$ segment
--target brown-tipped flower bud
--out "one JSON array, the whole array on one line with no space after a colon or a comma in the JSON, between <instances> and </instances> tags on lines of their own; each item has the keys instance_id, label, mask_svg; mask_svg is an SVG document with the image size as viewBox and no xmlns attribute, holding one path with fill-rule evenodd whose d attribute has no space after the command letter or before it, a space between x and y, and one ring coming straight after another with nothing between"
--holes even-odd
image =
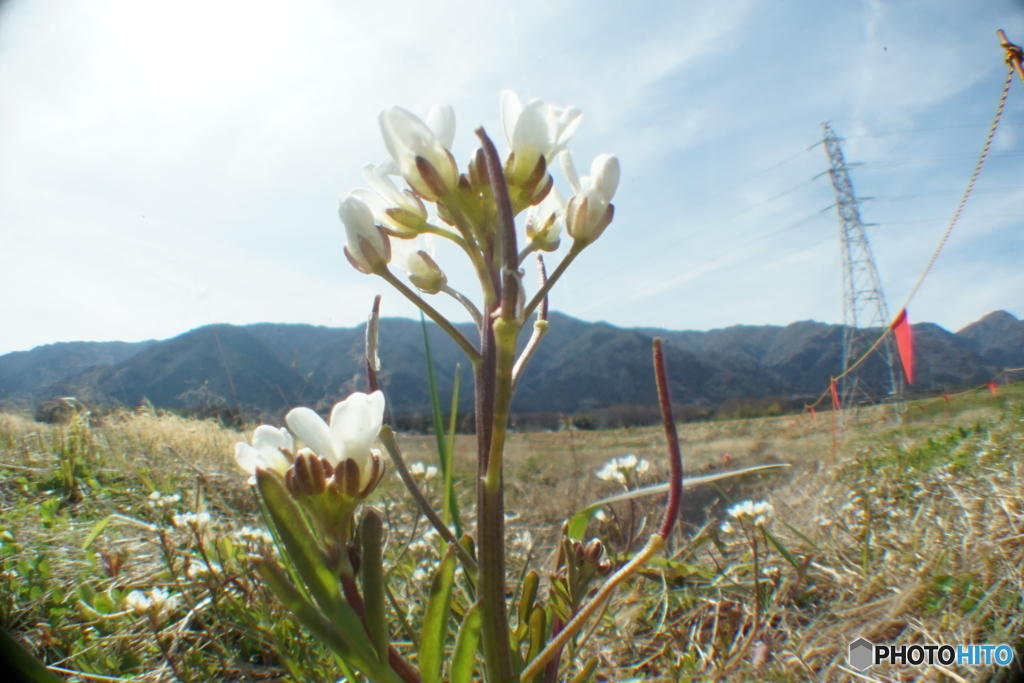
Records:
<instances>
[{"instance_id":1,"label":"brown-tipped flower bud","mask_svg":"<svg viewBox=\"0 0 1024 683\"><path fill-rule=\"evenodd\" d=\"M389 239L386 233L376 225L372 211L364 201L354 196L347 196L339 203L339 215L345 227L347 239L345 250L346 257L355 268L365 274L372 273L375 268L386 265L390 260L391 256Z\"/></svg>"}]
</instances>

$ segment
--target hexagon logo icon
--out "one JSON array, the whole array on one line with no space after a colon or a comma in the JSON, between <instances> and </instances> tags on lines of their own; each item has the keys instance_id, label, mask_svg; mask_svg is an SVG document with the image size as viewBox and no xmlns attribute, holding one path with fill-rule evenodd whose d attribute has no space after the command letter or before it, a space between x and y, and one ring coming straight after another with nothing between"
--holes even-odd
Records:
<instances>
[{"instance_id":1,"label":"hexagon logo icon","mask_svg":"<svg viewBox=\"0 0 1024 683\"><path fill-rule=\"evenodd\" d=\"M874 653L874 645L870 642L863 638L859 638L849 644L848 662L851 667L859 671L864 671L873 665Z\"/></svg>"}]
</instances>

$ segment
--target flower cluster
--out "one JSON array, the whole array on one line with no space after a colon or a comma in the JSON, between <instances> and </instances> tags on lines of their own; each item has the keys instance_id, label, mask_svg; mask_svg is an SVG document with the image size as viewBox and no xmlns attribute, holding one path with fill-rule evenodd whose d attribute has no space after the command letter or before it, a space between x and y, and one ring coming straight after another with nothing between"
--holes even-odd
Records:
<instances>
[{"instance_id":1,"label":"flower cluster","mask_svg":"<svg viewBox=\"0 0 1024 683\"><path fill-rule=\"evenodd\" d=\"M597 477L605 481L617 482L623 485L627 485L631 475L638 477L643 475L649 470L650 464L646 459L640 458L633 454L628 454L619 458L612 458L597 473Z\"/></svg>"},{"instance_id":2,"label":"flower cluster","mask_svg":"<svg viewBox=\"0 0 1024 683\"><path fill-rule=\"evenodd\" d=\"M126 605L138 614L147 615L159 622L163 621L177 608L178 600L177 595L169 595L166 590L158 587L151 589L147 594L138 590L134 590L127 594L124 599Z\"/></svg>"},{"instance_id":3,"label":"flower cluster","mask_svg":"<svg viewBox=\"0 0 1024 683\"><path fill-rule=\"evenodd\" d=\"M462 174L450 150L455 136L455 113L449 105L435 106L424 120L397 105L379 115L379 127L389 156L382 164L365 166L363 174L369 189L358 188L341 197L338 211L346 232L345 255L356 270L390 279L389 263L404 271L414 287L427 294L448 293L470 308L466 298L448 287L448 278L435 260L434 235L449 239L467 253L481 275L499 240L491 181L480 149ZM502 125L510 151L503 166L514 215L528 208L525 224L527 245L518 256L520 260L532 251L552 252L559 247L564 227L578 251L596 240L614 217L612 202L619 180L618 158L604 153L594 159L588 176L579 177L567 145L581 123L582 113L575 107L559 107L536 100L524 105L511 90L501 93ZM558 160L573 195L564 201L549 172ZM402 180L407 187L400 187L396 179Z\"/></svg>"},{"instance_id":4,"label":"flower cluster","mask_svg":"<svg viewBox=\"0 0 1024 683\"><path fill-rule=\"evenodd\" d=\"M761 527L767 524L773 509L772 505L768 501L755 502L748 500L737 504L728 509L726 513L737 522L741 523L751 523L757 527ZM731 522L725 522L721 527L723 532L730 533L736 530Z\"/></svg>"}]
</instances>

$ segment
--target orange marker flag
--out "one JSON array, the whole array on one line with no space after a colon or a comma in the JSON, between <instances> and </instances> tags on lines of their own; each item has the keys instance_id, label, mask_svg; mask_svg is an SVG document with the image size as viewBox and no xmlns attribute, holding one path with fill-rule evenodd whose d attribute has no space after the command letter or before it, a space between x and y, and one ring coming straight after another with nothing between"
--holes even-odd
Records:
<instances>
[{"instance_id":1,"label":"orange marker flag","mask_svg":"<svg viewBox=\"0 0 1024 683\"><path fill-rule=\"evenodd\" d=\"M809 409L813 420L816 424L817 420L817 416L814 407L810 407Z\"/></svg>"},{"instance_id":2,"label":"orange marker flag","mask_svg":"<svg viewBox=\"0 0 1024 683\"><path fill-rule=\"evenodd\" d=\"M890 327L893 330L902 364L904 369L908 384L913 384L913 348L912 329L908 320L906 308L903 308Z\"/></svg>"},{"instance_id":3,"label":"orange marker flag","mask_svg":"<svg viewBox=\"0 0 1024 683\"><path fill-rule=\"evenodd\" d=\"M836 381L833 379L830 385L831 396L832 398L833 409L838 410L840 409L840 404L836 385Z\"/></svg>"},{"instance_id":4,"label":"orange marker flag","mask_svg":"<svg viewBox=\"0 0 1024 683\"><path fill-rule=\"evenodd\" d=\"M943 399L945 400L947 404L950 403L950 397L949 395L944 393L945 394L942 394Z\"/></svg>"},{"instance_id":5,"label":"orange marker flag","mask_svg":"<svg viewBox=\"0 0 1024 683\"><path fill-rule=\"evenodd\" d=\"M987 385L993 395L997 395L998 391L998 386L995 381L990 381Z\"/></svg>"}]
</instances>

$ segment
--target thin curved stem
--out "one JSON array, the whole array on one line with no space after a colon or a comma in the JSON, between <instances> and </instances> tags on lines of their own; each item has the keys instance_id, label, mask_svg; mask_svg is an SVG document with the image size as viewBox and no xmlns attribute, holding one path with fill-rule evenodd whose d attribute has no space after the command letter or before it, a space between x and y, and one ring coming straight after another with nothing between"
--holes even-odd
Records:
<instances>
[{"instance_id":1,"label":"thin curved stem","mask_svg":"<svg viewBox=\"0 0 1024 683\"><path fill-rule=\"evenodd\" d=\"M390 426L384 424L380 433L380 439L391 458L397 472L425 516L441 537L448 543L454 545L456 552L466 571L471 577L475 583L478 570L477 563L436 513L408 470L401 452Z\"/></svg>"},{"instance_id":2,"label":"thin curved stem","mask_svg":"<svg viewBox=\"0 0 1024 683\"><path fill-rule=\"evenodd\" d=\"M482 325L482 316L479 310L469 298L448 285L444 285L440 290L453 298L463 305L470 314L478 328Z\"/></svg>"},{"instance_id":3,"label":"thin curved stem","mask_svg":"<svg viewBox=\"0 0 1024 683\"><path fill-rule=\"evenodd\" d=\"M523 310L523 315L524 319L530 316L533 312L547 297L551 289L572 262L582 251L584 247L578 246L578 243L574 242L570 250L556 268L542 287L532 298Z\"/></svg>"},{"instance_id":4,"label":"thin curved stem","mask_svg":"<svg viewBox=\"0 0 1024 683\"><path fill-rule=\"evenodd\" d=\"M547 320L548 314L548 300L546 296L541 304L537 319L534 324L534 330L526 346L514 365L512 376L512 393L514 393L526 365L532 357L541 340L549 329ZM538 254L537 258L538 264L540 285L542 289L547 281L545 266L542 256Z\"/></svg>"},{"instance_id":5,"label":"thin curved stem","mask_svg":"<svg viewBox=\"0 0 1024 683\"><path fill-rule=\"evenodd\" d=\"M375 268L373 272L381 277L413 303L446 332L465 352L474 366L480 363L482 358L479 350L449 321L428 303L397 278L387 267Z\"/></svg>"},{"instance_id":6,"label":"thin curved stem","mask_svg":"<svg viewBox=\"0 0 1024 683\"><path fill-rule=\"evenodd\" d=\"M425 225L423 232L439 236L449 240L460 246L464 250L468 250L468 245L462 236L454 232L428 222Z\"/></svg>"}]
</instances>

